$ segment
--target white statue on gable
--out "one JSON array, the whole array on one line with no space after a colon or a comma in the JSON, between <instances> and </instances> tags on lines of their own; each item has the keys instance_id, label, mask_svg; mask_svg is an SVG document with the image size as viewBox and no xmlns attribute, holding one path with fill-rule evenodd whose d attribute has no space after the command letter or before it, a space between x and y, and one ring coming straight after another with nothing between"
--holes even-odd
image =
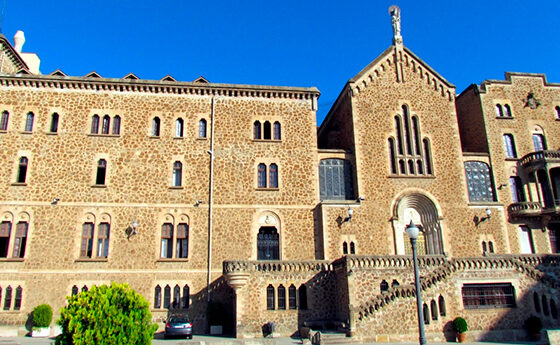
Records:
<instances>
[{"instance_id":1,"label":"white statue on gable","mask_svg":"<svg viewBox=\"0 0 560 345\"><path fill-rule=\"evenodd\" d=\"M393 31L393 40L396 42L402 42L401 29L401 22L400 9L397 5L392 5L389 9L389 14L391 15L391 19Z\"/></svg>"}]
</instances>

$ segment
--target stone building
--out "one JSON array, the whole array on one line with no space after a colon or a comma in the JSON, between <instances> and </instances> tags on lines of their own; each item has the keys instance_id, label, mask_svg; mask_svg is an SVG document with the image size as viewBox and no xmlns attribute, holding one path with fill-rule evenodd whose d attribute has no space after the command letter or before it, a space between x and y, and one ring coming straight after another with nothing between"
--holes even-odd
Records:
<instances>
[{"instance_id":1,"label":"stone building","mask_svg":"<svg viewBox=\"0 0 560 345\"><path fill-rule=\"evenodd\" d=\"M399 9L392 6L393 44L347 83L320 128L316 123L318 89L209 83L203 76L192 82L178 82L169 75L158 81L142 80L131 73L120 79L103 78L94 71L83 77L67 76L60 70L40 75L38 58L0 35L0 134L2 177L0 192L0 325L22 331L29 313L36 305L47 302L57 310L65 305L65 297L101 283L125 282L148 299L155 320L163 320L170 311L190 314L197 334L211 331L206 311L209 300L222 307L224 332L239 337L262 336L262 325L274 321L277 334L291 335L304 325L317 329L336 329L359 340L402 341L416 339L416 307L409 242L404 230L411 220L423 230L419 244L424 319L429 340L450 337L449 322L459 315L467 319L473 339L522 339L522 324L529 314L540 315L546 327L558 327L558 211L560 180L557 121L560 117L560 85L548 83L543 75L508 73L505 81L489 81L471 86L457 97L455 87L402 44Z\"/></svg>"}]
</instances>

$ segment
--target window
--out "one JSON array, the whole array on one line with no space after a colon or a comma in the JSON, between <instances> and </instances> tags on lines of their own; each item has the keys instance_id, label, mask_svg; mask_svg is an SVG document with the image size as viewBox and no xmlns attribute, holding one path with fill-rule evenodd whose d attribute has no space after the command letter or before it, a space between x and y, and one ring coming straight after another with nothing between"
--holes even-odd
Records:
<instances>
[{"instance_id":1,"label":"window","mask_svg":"<svg viewBox=\"0 0 560 345\"><path fill-rule=\"evenodd\" d=\"M344 255L348 254L348 244L347 242L343 242L343 254L346 254Z\"/></svg>"},{"instance_id":2,"label":"window","mask_svg":"<svg viewBox=\"0 0 560 345\"><path fill-rule=\"evenodd\" d=\"M179 258L187 258L188 256L188 225L183 223L179 223L177 227L176 251L176 257Z\"/></svg>"},{"instance_id":3,"label":"window","mask_svg":"<svg viewBox=\"0 0 560 345\"><path fill-rule=\"evenodd\" d=\"M285 310L286 308L286 291L284 286L282 285L281 284L278 288L278 309L281 310Z\"/></svg>"},{"instance_id":4,"label":"window","mask_svg":"<svg viewBox=\"0 0 560 345\"><path fill-rule=\"evenodd\" d=\"M467 161L465 164L465 168L469 198L470 202L490 202L494 201L494 195L493 186L491 178L489 166L486 163L478 161Z\"/></svg>"},{"instance_id":5,"label":"window","mask_svg":"<svg viewBox=\"0 0 560 345\"><path fill-rule=\"evenodd\" d=\"M98 258L105 259L108 257L110 236L110 223L104 221L97 225L97 231L94 222L85 222L82 226L82 233L80 251L80 259L91 259Z\"/></svg>"},{"instance_id":6,"label":"window","mask_svg":"<svg viewBox=\"0 0 560 345\"><path fill-rule=\"evenodd\" d=\"M0 131L5 131L8 129L9 113L8 111L3 111L0 118Z\"/></svg>"},{"instance_id":7,"label":"window","mask_svg":"<svg viewBox=\"0 0 560 345\"><path fill-rule=\"evenodd\" d=\"M169 285L166 285L164 289L164 302L163 306L165 309L169 309L170 308L171 294L171 289Z\"/></svg>"},{"instance_id":8,"label":"window","mask_svg":"<svg viewBox=\"0 0 560 345\"><path fill-rule=\"evenodd\" d=\"M17 225L16 230L13 253L13 258L23 258L25 254L28 230L28 222L19 222Z\"/></svg>"},{"instance_id":9,"label":"window","mask_svg":"<svg viewBox=\"0 0 560 345\"><path fill-rule=\"evenodd\" d=\"M11 309L12 297L12 287L10 286L9 285L6 289L4 303L4 310L9 310Z\"/></svg>"},{"instance_id":10,"label":"window","mask_svg":"<svg viewBox=\"0 0 560 345\"><path fill-rule=\"evenodd\" d=\"M505 104L504 106L505 112L506 117L511 117L509 118L513 117L512 115L511 108L509 104Z\"/></svg>"},{"instance_id":11,"label":"window","mask_svg":"<svg viewBox=\"0 0 560 345\"><path fill-rule=\"evenodd\" d=\"M435 301L436 300L431 300L430 306L431 316L432 320L438 320L438 310L437 305Z\"/></svg>"},{"instance_id":12,"label":"window","mask_svg":"<svg viewBox=\"0 0 560 345\"><path fill-rule=\"evenodd\" d=\"M182 118L178 118L176 121L175 136L176 137L181 138L179 137L183 137L184 127L184 123Z\"/></svg>"},{"instance_id":13,"label":"window","mask_svg":"<svg viewBox=\"0 0 560 345\"><path fill-rule=\"evenodd\" d=\"M549 316L549 312L548 303L546 296L546 295L543 294L541 297L542 305L542 311L545 316Z\"/></svg>"},{"instance_id":14,"label":"window","mask_svg":"<svg viewBox=\"0 0 560 345\"><path fill-rule=\"evenodd\" d=\"M168 223L164 223L162 227L161 251L161 257L164 258L172 258L173 252L173 224Z\"/></svg>"},{"instance_id":15,"label":"window","mask_svg":"<svg viewBox=\"0 0 560 345\"><path fill-rule=\"evenodd\" d=\"M51 115L50 133L56 133L58 132L58 128L59 116L56 112Z\"/></svg>"},{"instance_id":16,"label":"window","mask_svg":"<svg viewBox=\"0 0 560 345\"><path fill-rule=\"evenodd\" d=\"M32 132L33 129L34 115L32 112L29 112L26 117L25 130L25 132Z\"/></svg>"},{"instance_id":17,"label":"window","mask_svg":"<svg viewBox=\"0 0 560 345\"><path fill-rule=\"evenodd\" d=\"M319 166L320 198L323 200L349 200L354 199L352 170L350 162L343 159L336 159L333 158L321 160Z\"/></svg>"},{"instance_id":18,"label":"window","mask_svg":"<svg viewBox=\"0 0 560 345\"><path fill-rule=\"evenodd\" d=\"M271 125L269 121L265 121L263 125L263 139L266 140L271 140Z\"/></svg>"},{"instance_id":19,"label":"window","mask_svg":"<svg viewBox=\"0 0 560 345\"><path fill-rule=\"evenodd\" d=\"M261 139L261 124L259 121L255 121L253 125L253 129L254 139L259 140Z\"/></svg>"},{"instance_id":20,"label":"window","mask_svg":"<svg viewBox=\"0 0 560 345\"><path fill-rule=\"evenodd\" d=\"M504 145L507 159L508 158L516 158L517 156L514 140L513 135L511 134L504 134L503 137Z\"/></svg>"},{"instance_id":21,"label":"window","mask_svg":"<svg viewBox=\"0 0 560 345\"><path fill-rule=\"evenodd\" d=\"M541 313L541 306L539 297L536 291L535 293L534 291L533 296L533 302L534 308L536 313Z\"/></svg>"},{"instance_id":22,"label":"window","mask_svg":"<svg viewBox=\"0 0 560 345\"><path fill-rule=\"evenodd\" d=\"M101 223L99 226L98 238L97 245L97 257L106 258L108 257L109 244L110 226L108 223Z\"/></svg>"},{"instance_id":23,"label":"window","mask_svg":"<svg viewBox=\"0 0 560 345\"><path fill-rule=\"evenodd\" d=\"M350 242L350 254L355 254L355 246L354 242Z\"/></svg>"},{"instance_id":24,"label":"window","mask_svg":"<svg viewBox=\"0 0 560 345\"><path fill-rule=\"evenodd\" d=\"M276 140L280 141L282 137L281 130L281 124L278 120L271 124L270 120L262 122L257 120L253 124L253 139L258 140Z\"/></svg>"},{"instance_id":25,"label":"window","mask_svg":"<svg viewBox=\"0 0 560 345\"><path fill-rule=\"evenodd\" d=\"M297 309L296 292L297 292L296 288L293 284L289 287L288 291L289 297L289 309L293 310Z\"/></svg>"},{"instance_id":26,"label":"window","mask_svg":"<svg viewBox=\"0 0 560 345\"><path fill-rule=\"evenodd\" d=\"M274 189L278 188L279 184L279 173L277 164L273 163L268 166L268 169L265 163L260 163L257 168L257 184L258 188L269 188ZM267 169L269 174L267 176Z\"/></svg>"},{"instance_id":27,"label":"window","mask_svg":"<svg viewBox=\"0 0 560 345\"><path fill-rule=\"evenodd\" d=\"M160 135L160 121L159 117L154 117L152 121L152 136L159 137Z\"/></svg>"},{"instance_id":28,"label":"window","mask_svg":"<svg viewBox=\"0 0 560 345\"><path fill-rule=\"evenodd\" d=\"M16 182L19 183L25 183L26 181L26 177L28 166L28 158L26 157L21 157L19 161L17 178Z\"/></svg>"},{"instance_id":29,"label":"window","mask_svg":"<svg viewBox=\"0 0 560 345\"><path fill-rule=\"evenodd\" d=\"M162 225L161 246L161 258L168 259L187 259L189 254L188 250L189 244L189 227L187 223L178 223L176 229L174 229L174 224L170 223L165 223Z\"/></svg>"},{"instance_id":30,"label":"window","mask_svg":"<svg viewBox=\"0 0 560 345\"><path fill-rule=\"evenodd\" d=\"M441 316L443 317L446 316L446 306L444 297L440 295L438 299L438 303L440 315Z\"/></svg>"},{"instance_id":31,"label":"window","mask_svg":"<svg viewBox=\"0 0 560 345\"><path fill-rule=\"evenodd\" d=\"M307 301L307 289L305 285L303 284L299 287L298 291L299 303L299 309L302 310L307 310L308 306Z\"/></svg>"},{"instance_id":32,"label":"window","mask_svg":"<svg viewBox=\"0 0 560 345\"><path fill-rule=\"evenodd\" d=\"M207 138L207 122L205 119L201 119L200 121L199 119L199 138Z\"/></svg>"},{"instance_id":33,"label":"window","mask_svg":"<svg viewBox=\"0 0 560 345\"><path fill-rule=\"evenodd\" d=\"M275 121L273 127L273 136L274 140L281 140L281 124L277 121Z\"/></svg>"},{"instance_id":34,"label":"window","mask_svg":"<svg viewBox=\"0 0 560 345\"><path fill-rule=\"evenodd\" d=\"M548 231L549 237L549 241L551 249L551 253L560 253L560 229L557 228L553 229L549 227Z\"/></svg>"},{"instance_id":35,"label":"window","mask_svg":"<svg viewBox=\"0 0 560 345\"><path fill-rule=\"evenodd\" d=\"M182 163L178 161L176 161L173 165L173 186L178 187L182 186Z\"/></svg>"},{"instance_id":36,"label":"window","mask_svg":"<svg viewBox=\"0 0 560 345\"><path fill-rule=\"evenodd\" d=\"M555 109L555 118L558 120L560 120L560 106L556 106Z\"/></svg>"},{"instance_id":37,"label":"window","mask_svg":"<svg viewBox=\"0 0 560 345\"><path fill-rule=\"evenodd\" d=\"M95 184L98 185L105 185L106 179L107 162L104 159L100 159L97 164L97 168Z\"/></svg>"},{"instance_id":38,"label":"window","mask_svg":"<svg viewBox=\"0 0 560 345\"><path fill-rule=\"evenodd\" d=\"M428 305L425 302L423 305L423 312L424 324L428 325L429 323L430 325L430 314Z\"/></svg>"},{"instance_id":39,"label":"window","mask_svg":"<svg viewBox=\"0 0 560 345\"><path fill-rule=\"evenodd\" d=\"M501 104L497 104L495 105L496 115L498 117L503 117L504 115L503 108Z\"/></svg>"},{"instance_id":40,"label":"window","mask_svg":"<svg viewBox=\"0 0 560 345\"><path fill-rule=\"evenodd\" d=\"M21 286L18 286L16 289L14 304L14 310L19 310L21 309L22 297L22 290Z\"/></svg>"},{"instance_id":41,"label":"window","mask_svg":"<svg viewBox=\"0 0 560 345\"><path fill-rule=\"evenodd\" d=\"M512 199L514 203L520 202L524 202L525 201L525 197L521 180L520 178L516 176L512 176L509 180L510 184L510 188L512 196Z\"/></svg>"},{"instance_id":42,"label":"window","mask_svg":"<svg viewBox=\"0 0 560 345\"><path fill-rule=\"evenodd\" d=\"M181 296L181 290L179 286L180 285L175 285L174 289L173 290L173 299L172 308L175 309L179 308L180 306Z\"/></svg>"},{"instance_id":43,"label":"window","mask_svg":"<svg viewBox=\"0 0 560 345\"><path fill-rule=\"evenodd\" d=\"M531 230L529 227L525 226L519 226L518 228L518 232L520 244L520 252L523 254L534 254L535 252L533 239Z\"/></svg>"},{"instance_id":44,"label":"window","mask_svg":"<svg viewBox=\"0 0 560 345\"><path fill-rule=\"evenodd\" d=\"M154 309L160 309L161 307L161 288L158 284L155 288L154 295Z\"/></svg>"},{"instance_id":45,"label":"window","mask_svg":"<svg viewBox=\"0 0 560 345\"><path fill-rule=\"evenodd\" d=\"M185 309L189 308L190 302L190 289L188 285L184 285L183 290L182 301L181 308Z\"/></svg>"},{"instance_id":46,"label":"window","mask_svg":"<svg viewBox=\"0 0 560 345\"><path fill-rule=\"evenodd\" d=\"M488 243L488 247L489 253L494 253L494 246L492 241L489 241Z\"/></svg>"},{"instance_id":47,"label":"window","mask_svg":"<svg viewBox=\"0 0 560 345\"><path fill-rule=\"evenodd\" d=\"M382 280L382 282L380 284L380 289L381 293L388 291L389 287L389 285L387 281L386 280Z\"/></svg>"},{"instance_id":48,"label":"window","mask_svg":"<svg viewBox=\"0 0 560 345\"><path fill-rule=\"evenodd\" d=\"M270 284L267 288L267 310L275 310L275 290L273 286L271 285Z\"/></svg>"},{"instance_id":49,"label":"window","mask_svg":"<svg viewBox=\"0 0 560 345\"><path fill-rule=\"evenodd\" d=\"M542 151L547 149L547 147L545 139L543 134L542 134L537 133L532 135L533 142L535 151Z\"/></svg>"},{"instance_id":50,"label":"window","mask_svg":"<svg viewBox=\"0 0 560 345\"><path fill-rule=\"evenodd\" d=\"M84 223L83 225L82 232L82 236L80 256L83 257L91 258L92 256L93 244L94 224L92 223Z\"/></svg>"},{"instance_id":51,"label":"window","mask_svg":"<svg viewBox=\"0 0 560 345\"><path fill-rule=\"evenodd\" d=\"M257 260L279 260L279 235L275 227L261 227L257 236Z\"/></svg>"},{"instance_id":52,"label":"window","mask_svg":"<svg viewBox=\"0 0 560 345\"><path fill-rule=\"evenodd\" d=\"M121 119L119 115L117 115L113 118L113 122L112 133L114 135L120 135L120 127Z\"/></svg>"},{"instance_id":53,"label":"window","mask_svg":"<svg viewBox=\"0 0 560 345\"><path fill-rule=\"evenodd\" d=\"M3 221L0 225L0 258L7 258L8 256L9 245L11 233L11 229L12 223L8 221Z\"/></svg>"},{"instance_id":54,"label":"window","mask_svg":"<svg viewBox=\"0 0 560 345\"><path fill-rule=\"evenodd\" d=\"M105 115L102 120L102 129L101 133L106 135L109 134L110 128L110 117L109 115Z\"/></svg>"},{"instance_id":55,"label":"window","mask_svg":"<svg viewBox=\"0 0 560 345\"><path fill-rule=\"evenodd\" d=\"M99 117L98 115L94 115L92 118L91 130L91 134L97 134L99 129Z\"/></svg>"},{"instance_id":56,"label":"window","mask_svg":"<svg viewBox=\"0 0 560 345\"><path fill-rule=\"evenodd\" d=\"M273 163L274 164L270 164L269 169L269 188L278 188L278 169L277 165Z\"/></svg>"},{"instance_id":57,"label":"window","mask_svg":"<svg viewBox=\"0 0 560 345\"><path fill-rule=\"evenodd\" d=\"M515 300L514 287L509 283L498 283L494 284L490 283L491 284L463 284L462 291L463 304L466 309L494 308L515 307Z\"/></svg>"},{"instance_id":58,"label":"window","mask_svg":"<svg viewBox=\"0 0 560 345\"><path fill-rule=\"evenodd\" d=\"M266 188L267 184L266 170L266 166L264 163L260 163L258 166L258 187L261 188Z\"/></svg>"}]
</instances>

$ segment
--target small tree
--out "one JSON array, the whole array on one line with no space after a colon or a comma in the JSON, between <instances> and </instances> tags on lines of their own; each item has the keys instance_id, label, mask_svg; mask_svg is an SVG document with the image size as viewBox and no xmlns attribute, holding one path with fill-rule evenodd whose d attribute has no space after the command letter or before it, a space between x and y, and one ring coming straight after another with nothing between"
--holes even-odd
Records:
<instances>
[{"instance_id":1,"label":"small tree","mask_svg":"<svg viewBox=\"0 0 560 345\"><path fill-rule=\"evenodd\" d=\"M457 333L464 333L468 331L468 328L467 323L465 319L461 317L458 317L453 321L455 329Z\"/></svg>"},{"instance_id":2,"label":"small tree","mask_svg":"<svg viewBox=\"0 0 560 345\"><path fill-rule=\"evenodd\" d=\"M52 319L53 313L51 306L47 304L42 304L34 308L33 313L33 326L36 327L42 328L49 327L51 323Z\"/></svg>"},{"instance_id":3,"label":"small tree","mask_svg":"<svg viewBox=\"0 0 560 345\"><path fill-rule=\"evenodd\" d=\"M133 290L126 284L120 284L112 283L111 286L102 285L98 287L93 286L90 290L68 298L68 306L61 309L61 315L58 323L62 329L62 333L56 339L56 345L85 345L89 344L108 345L127 344L150 345L158 326L151 322L151 315L147 301Z\"/></svg>"}]
</instances>

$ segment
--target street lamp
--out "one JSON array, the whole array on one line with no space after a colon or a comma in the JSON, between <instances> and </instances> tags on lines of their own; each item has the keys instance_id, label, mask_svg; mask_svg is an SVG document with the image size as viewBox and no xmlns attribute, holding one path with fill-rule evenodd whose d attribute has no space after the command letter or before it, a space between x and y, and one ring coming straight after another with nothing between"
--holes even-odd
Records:
<instances>
[{"instance_id":1,"label":"street lamp","mask_svg":"<svg viewBox=\"0 0 560 345\"><path fill-rule=\"evenodd\" d=\"M414 269L415 287L416 291L417 309L418 319L419 337L419 341L420 345L426 345L426 339L425 335L423 315L420 285L419 271L418 267L417 250L417 238L419 234L419 229L411 220L410 224L405 229L406 233L410 240L412 246Z\"/></svg>"}]
</instances>

